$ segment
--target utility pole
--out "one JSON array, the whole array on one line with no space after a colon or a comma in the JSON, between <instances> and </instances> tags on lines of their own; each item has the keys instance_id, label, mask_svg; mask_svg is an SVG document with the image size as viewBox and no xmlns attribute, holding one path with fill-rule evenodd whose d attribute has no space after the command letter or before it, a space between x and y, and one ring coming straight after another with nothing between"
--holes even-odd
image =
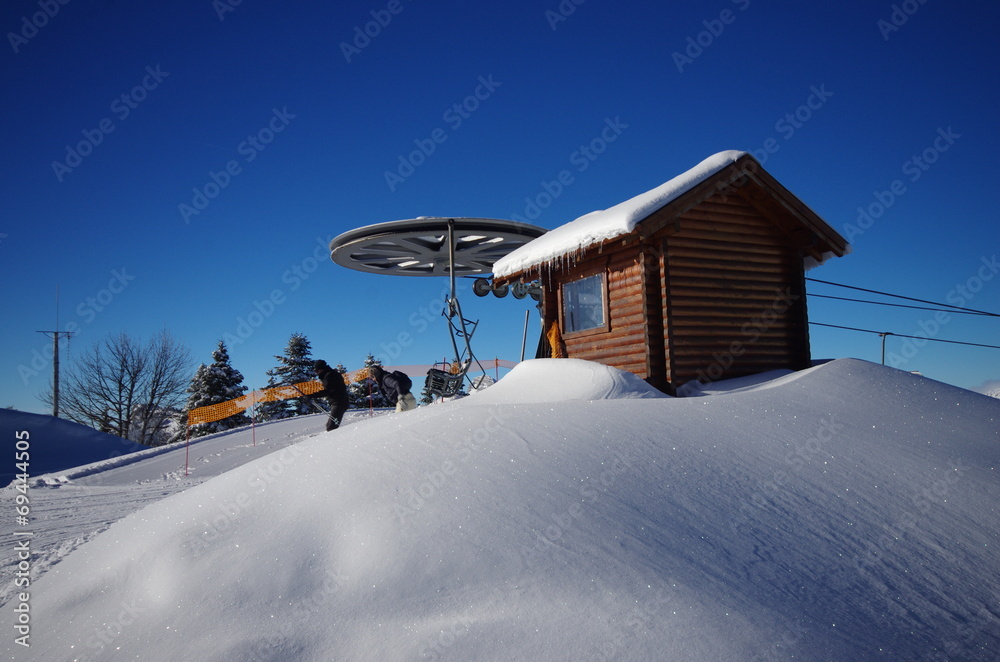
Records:
<instances>
[{"instance_id":1,"label":"utility pole","mask_svg":"<svg viewBox=\"0 0 1000 662\"><path fill-rule=\"evenodd\" d=\"M58 418L59 412L59 344L60 336L69 337L73 333L66 331L37 331L47 335L51 333L53 340L53 416Z\"/></svg>"},{"instance_id":2,"label":"utility pole","mask_svg":"<svg viewBox=\"0 0 1000 662\"><path fill-rule=\"evenodd\" d=\"M888 332L881 332L878 334L882 340L882 351L881 364L885 366L885 340L886 336L893 335L892 333Z\"/></svg>"},{"instance_id":3,"label":"utility pole","mask_svg":"<svg viewBox=\"0 0 1000 662\"><path fill-rule=\"evenodd\" d=\"M59 325L58 321L59 315L59 292L57 286L56 301L56 331L37 331L40 333L47 334L52 334L53 342L53 417L58 417L59 413L59 344L60 336L70 337L72 332L58 330Z\"/></svg>"}]
</instances>

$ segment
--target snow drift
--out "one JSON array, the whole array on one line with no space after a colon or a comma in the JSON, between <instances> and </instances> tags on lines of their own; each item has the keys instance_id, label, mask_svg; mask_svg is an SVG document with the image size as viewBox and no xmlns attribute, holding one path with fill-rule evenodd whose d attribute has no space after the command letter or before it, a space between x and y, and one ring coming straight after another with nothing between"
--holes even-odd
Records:
<instances>
[{"instance_id":1,"label":"snow drift","mask_svg":"<svg viewBox=\"0 0 1000 662\"><path fill-rule=\"evenodd\" d=\"M32 586L32 648L21 650L7 638L4 650L20 659L164 659L305 661L434 659L603 660L743 660L996 659L1000 645L998 481L1000 401L874 364L842 359L779 379L780 383L707 397L653 398L625 374L609 378L607 368L567 361L531 362L504 378L525 384L448 403L366 421L298 443L140 510L72 553ZM535 401L528 397L532 383L575 394ZM10 603L2 611L7 623L15 621Z\"/></svg>"},{"instance_id":2,"label":"snow drift","mask_svg":"<svg viewBox=\"0 0 1000 662\"><path fill-rule=\"evenodd\" d=\"M584 360L568 359L538 359L520 363L499 382L467 399L458 401L477 405L490 404L499 405L637 398L661 398L668 397L632 373Z\"/></svg>"},{"instance_id":3,"label":"snow drift","mask_svg":"<svg viewBox=\"0 0 1000 662\"><path fill-rule=\"evenodd\" d=\"M30 469L32 475L54 472L135 452L148 447L63 419L14 410L0 409L0 433L9 445L11 461L0 465L0 486L6 486L13 480L15 470L13 458L14 452L15 432L29 430L31 449Z\"/></svg>"}]
</instances>

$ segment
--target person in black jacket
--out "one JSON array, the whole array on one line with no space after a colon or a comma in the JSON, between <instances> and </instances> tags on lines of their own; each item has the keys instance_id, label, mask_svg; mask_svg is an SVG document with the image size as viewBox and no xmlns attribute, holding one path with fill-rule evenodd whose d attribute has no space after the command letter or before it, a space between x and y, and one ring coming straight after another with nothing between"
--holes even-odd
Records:
<instances>
[{"instance_id":1,"label":"person in black jacket","mask_svg":"<svg viewBox=\"0 0 1000 662\"><path fill-rule=\"evenodd\" d=\"M314 372L323 385L323 389L313 394L312 398L326 397L329 404L329 414L325 430L330 431L339 427L341 420L349 405L347 387L342 374L338 371L333 369L323 360L317 360L314 365Z\"/></svg>"},{"instance_id":2,"label":"person in black jacket","mask_svg":"<svg viewBox=\"0 0 1000 662\"><path fill-rule=\"evenodd\" d=\"M370 374L390 403L394 404L397 412L409 411L416 408L416 401L410 390L412 383L408 376L398 371L387 373L380 365L371 365Z\"/></svg>"}]
</instances>

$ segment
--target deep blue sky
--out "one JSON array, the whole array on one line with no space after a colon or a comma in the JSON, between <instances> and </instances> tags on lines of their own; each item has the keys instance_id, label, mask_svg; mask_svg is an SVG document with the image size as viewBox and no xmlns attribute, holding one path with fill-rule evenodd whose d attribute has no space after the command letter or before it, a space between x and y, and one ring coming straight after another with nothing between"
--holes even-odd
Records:
<instances>
[{"instance_id":1,"label":"deep blue sky","mask_svg":"<svg viewBox=\"0 0 1000 662\"><path fill-rule=\"evenodd\" d=\"M335 266L319 245L357 226L427 214L514 218L565 169L574 180L532 221L548 229L648 190L722 149L755 150L767 170L850 240L855 252L809 273L812 277L1000 312L1000 280L988 266L1000 251L995 198L1000 172L997 92L1000 7L986 2L870 2L804 3L720 0L697 3L525 1L479 5L457 2L225 3L207 0L155 4L72 0L48 18L44 3L17 0L2 8L2 163L0 405L45 413L36 395L49 387L48 339L35 331L54 329L59 288L59 328L79 330L62 354L68 362L106 335L123 330L144 340L165 327L189 347L197 361L209 362L218 338L239 336L241 325L273 293L277 304L249 336L229 348L250 387L259 386L293 331L309 336L316 356L356 369L369 351L402 364L428 363L449 353L450 343L439 312L444 280L369 275ZM951 316L935 330L934 313L810 299L811 320L909 334L928 328L937 337L1000 345L1000 319ZM911 356L902 367L969 389L1000 377L1000 351L934 343L916 348L890 337L887 349ZM518 359L527 300L476 299L465 285L466 314L482 321L474 339L479 356ZM878 336L812 327L813 356L880 359ZM434 151L401 181L387 182L386 172L435 135ZM624 127L596 158L582 160L576 150L599 138L608 121ZM861 229L858 208L884 203L884 211ZM194 191L214 181L225 184L205 206ZM810 292L852 296L846 291L810 283ZM401 332L410 335L410 345L386 356ZM465 117L452 109L479 92ZM83 143L79 161L66 153ZM186 216L180 205L204 208Z\"/></svg>"}]
</instances>

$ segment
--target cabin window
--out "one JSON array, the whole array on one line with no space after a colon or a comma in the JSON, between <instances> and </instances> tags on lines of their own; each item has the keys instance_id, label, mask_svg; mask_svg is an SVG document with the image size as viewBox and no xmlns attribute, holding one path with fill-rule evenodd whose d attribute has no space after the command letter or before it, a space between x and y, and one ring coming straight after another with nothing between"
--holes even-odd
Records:
<instances>
[{"instance_id":1,"label":"cabin window","mask_svg":"<svg viewBox=\"0 0 1000 662\"><path fill-rule=\"evenodd\" d=\"M608 329L607 316L605 275L600 273L562 284L561 301L563 324L563 333L568 334L585 331L604 330Z\"/></svg>"}]
</instances>

